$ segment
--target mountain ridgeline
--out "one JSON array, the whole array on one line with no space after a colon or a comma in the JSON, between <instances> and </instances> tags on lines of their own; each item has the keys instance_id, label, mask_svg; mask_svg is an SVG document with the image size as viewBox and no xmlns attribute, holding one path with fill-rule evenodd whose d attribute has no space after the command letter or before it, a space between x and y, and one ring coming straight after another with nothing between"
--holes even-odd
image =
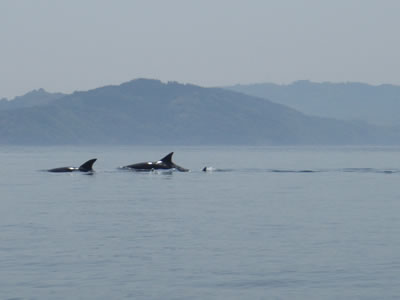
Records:
<instances>
[{"instance_id":1,"label":"mountain ridgeline","mask_svg":"<svg viewBox=\"0 0 400 300\"><path fill-rule=\"evenodd\" d=\"M335 118L345 120L353 120L364 121L375 125L394 126L400 126L400 86L396 86L387 84L376 86L360 83L351 82L347 83L316 83L305 80L301 80L287 85L281 85L270 83L264 83L244 85L237 85L226 88L228 89L258 97L269 99L274 102L282 104L307 114L324 117Z\"/></svg>"},{"instance_id":2,"label":"mountain ridgeline","mask_svg":"<svg viewBox=\"0 0 400 300\"><path fill-rule=\"evenodd\" d=\"M157 80L138 79L116 86L106 86L92 90L55 97L45 103L5 109L0 109L0 144L39 145L120 144L154 145L323 145L400 144L400 134L394 129L369 125L362 122L348 122L325 118L308 116L293 109L256 97L220 88L206 88L188 84L181 84L174 82L163 83Z\"/></svg>"},{"instance_id":3,"label":"mountain ridgeline","mask_svg":"<svg viewBox=\"0 0 400 300\"><path fill-rule=\"evenodd\" d=\"M43 89L39 89L30 92L22 96L16 97L10 101L6 99L0 99L0 110L7 110L14 109L31 107L44 105L48 104L53 101L63 97L66 94L58 93L48 93Z\"/></svg>"}]
</instances>

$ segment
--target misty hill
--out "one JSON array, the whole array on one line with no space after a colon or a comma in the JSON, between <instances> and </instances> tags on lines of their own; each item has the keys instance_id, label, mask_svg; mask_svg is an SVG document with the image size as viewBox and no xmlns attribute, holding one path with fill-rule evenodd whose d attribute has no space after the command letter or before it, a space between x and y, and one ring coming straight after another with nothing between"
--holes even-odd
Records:
<instances>
[{"instance_id":1,"label":"misty hill","mask_svg":"<svg viewBox=\"0 0 400 300\"><path fill-rule=\"evenodd\" d=\"M22 96L18 96L11 100L7 100L6 98L0 99L0 110L6 110L22 108L31 107L49 104L51 102L65 96L65 94L59 93L48 93L43 89L40 89L29 92Z\"/></svg>"},{"instance_id":2,"label":"misty hill","mask_svg":"<svg viewBox=\"0 0 400 300\"><path fill-rule=\"evenodd\" d=\"M0 111L0 143L5 144L159 144L246 144L269 145L306 144L396 144L400 141L398 131L372 126L357 122L346 122L315 117L310 117L282 105L273 103L267 100L219 88L206 88L173 82L163 83L157 80L139 79L116 86L107 86L84 92L76 92L44 105Z\"/></svg>"},{"instance_id":3,"label":"misty hill","mask_svg":"<svg viewBox=\"0 0 400 300\"><path fill-rule=\"evenodd\" d=\"M400 86L386 85L375 86L359 83L316 83L308 81L298 81L288 85L280 85L268 83L245 85L239 85L228 87L228 89L259 97L265 98L277 103L285 105L307 114L325 117L335 118L345 120L360 120L379 125L400 125Z\"/></svg>"}]
</instances>

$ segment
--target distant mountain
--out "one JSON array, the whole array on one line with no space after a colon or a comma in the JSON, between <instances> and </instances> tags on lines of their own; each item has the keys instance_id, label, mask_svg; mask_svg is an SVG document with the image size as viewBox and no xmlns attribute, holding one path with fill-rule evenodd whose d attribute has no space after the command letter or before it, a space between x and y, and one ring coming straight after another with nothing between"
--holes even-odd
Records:
<instances>
[{"instance_id":1,"label":"distant mountain","mask_svg":"<svg viewBox=\"0 0 400 300\"><path fill-rule=\"evenodd\" d=\"M18 96L11 100L7 100L6 98L0 99L0 110L6 110L15 109L45 105L66 95L65 94L59 93L48 93L43 89L40 89L29 92L22 96Z\"/></svg>"},{"instance_id":2,"label":"distant mountain","mask_svg":"<svg viewBox=\"0 0 400 300\"><path fill-rule=\"evenodd\" d=\"M284 145L314 144L400 144L400 135L397 130L368 125L361 122L347 122L308 116L279 104L273 103L267 100L219 88L205 88L188 84L184 85L175 82L163 83L157 80L139 79L116 86L107 86L84 92L76 92L39 106L0 111L0 144L46 144L159 144L203 145L218 144Z\"/></svg>"},{"instance_id":3,"label":"distant mountain","mask_svg":"<svg viewBox=\"0 0 400 300\"><path fill-rule=\"evenodd\" d=\"M316 83L303 80L287 85L280 85L268 83L245 85L237 85L228 87L228 89L250 95L268 99L274 102L285 105L307 114L324 117L335 118L345 120L359 120L378 125L400 125L400 86L388 85L383 85L375 86L359 83Z\"/></svg>"}]
</instances>

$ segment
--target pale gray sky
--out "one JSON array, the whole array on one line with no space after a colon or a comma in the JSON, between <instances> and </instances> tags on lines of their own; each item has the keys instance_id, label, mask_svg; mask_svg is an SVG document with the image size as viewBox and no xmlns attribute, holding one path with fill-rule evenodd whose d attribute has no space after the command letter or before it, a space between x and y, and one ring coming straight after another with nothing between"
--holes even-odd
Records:
<instances>
[{"instance_id":1,"label":"pale gray sky","mask_svg":"<svg viewBox=\"0 0 400 300\"><path fill-rule=\"evenodd\" d=\"M33 89L44 88L49 91L71 92L75 90L85 90L109 84L117 84L141 77L211 86L265 82L286 83L301 79L338 82L353 81L375 84L388 83L400 85L400 1L394 0L230 0L64 0L0 0L0 98L21 95Z\"/></svg>"}]
</instances>

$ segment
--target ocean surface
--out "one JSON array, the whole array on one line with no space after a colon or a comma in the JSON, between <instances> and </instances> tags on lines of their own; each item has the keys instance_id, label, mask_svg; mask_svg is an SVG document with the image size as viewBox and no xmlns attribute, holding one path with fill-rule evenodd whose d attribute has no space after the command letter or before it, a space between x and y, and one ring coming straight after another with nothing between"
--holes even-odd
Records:
<instances>
[{"instance_id":1,"label":"ocean surface","mask_svg":"<svg viewBox=\"0 0 400 300\"><path fill-rule=\"evenodd\" d=\"M400 148L354 147L120 147L2 147L0 154L0 299L271 299L400 299ZM168 171L156 172L136 172L117 169L123 165L159 159L171 151L175 152L173 159L178 165L191 169L188 173ZM78 166L90 158L97 158L92 175L80 173L50 173L42 170L65 166ZM206 165L211 172L201 172Z\"/></svg>"}]
</instances>

